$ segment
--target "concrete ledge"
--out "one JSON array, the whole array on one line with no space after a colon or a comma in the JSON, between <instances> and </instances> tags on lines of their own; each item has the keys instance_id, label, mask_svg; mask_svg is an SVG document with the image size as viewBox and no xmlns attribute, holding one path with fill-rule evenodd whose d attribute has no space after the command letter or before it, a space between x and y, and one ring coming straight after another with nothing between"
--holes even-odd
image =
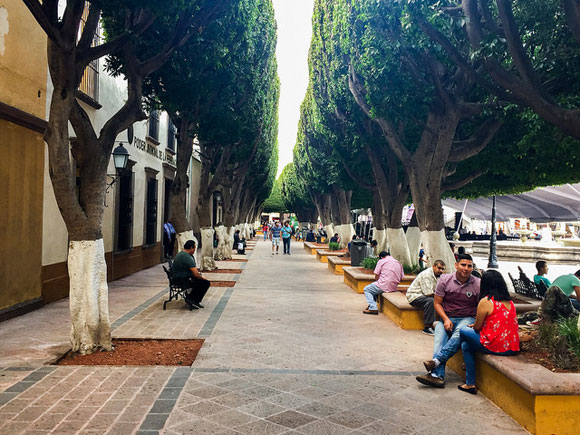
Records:
<instances>
[{"instance_id":1,"label":"concrete ledge","mask_svg":"<svg viewBox=\"0 0 580 435\"><path fill-rule=\"evenodd\" d=\"M367 274L361 271L360 271L359 267L350 267L343 267L344 283L350 287L356 292L360 294L364 293L364 288L365 286L374 282L374 274Z\"/></svg>"},{"instance_id":2,"label":"concrete ledge","mask_svg":"<svg viewBox=\"0 0 580 435\"><path fill-rule=\"evenodd\" d=\"M510 357L502 357L478 354L476 382L480 392L502 409L529 431L534 434L543 435L555 434L562 435L578 433L578 428L580 424L580 374L574 373L554 373L540 365L528 362L522 356ZM461 375L465 376L461 366L463 359L460 352L448 362L449 367Z\"/></svg>"},{"instance_id":3,"label":"concrete ledge","mask_svg":"<svg viewBox=\"0 0 580 435\"><path fill-rule=\"evenodd\" d=\"M316 250L321 249L327 248L327 245L315 243L316 242L304 242L304 249L309 253L312 255L316 255Z\"/></svg>"},{"instance_id":4,"label":"concrete ledge","mask_svg":"<svg viewBox=\"0 0 580 435\"><path fill-rule=\"evenodd\" d=\"M379 299L380 307L380 311L382 312L401 328L407 330L422 330L424 327L423 314L423 310L412 306L408 302L405 293L398 291L397 292L383 293Z\"/></svg>"},{"instance_id":5,"label":"concrete ledge","mask_svg":"<svg viewBox=\"0 0 580 435\"><path fill-rule=\"evenodd\" d=\"M317 249L316 252L316 256L317 260L323 263L328 263L328 258L331 257L337 257L342 255L346 253L345 252L337 251L331 251L324 249Z\"/></svg>"},{"instance_id":6,"label":"concrete ledge","mask_svg":"<svg viewBox=\"0 0 580 435\"><path fill-rule=\"evenodd\" d=\"M343 275L344 273L343 269L346 265L347 267L351 265L351 261L350 260L346 260L342 258L334 256L330 256L327 258L328 262L328 266L329 270L338 275Z\"/></svg>"}]
</instances>

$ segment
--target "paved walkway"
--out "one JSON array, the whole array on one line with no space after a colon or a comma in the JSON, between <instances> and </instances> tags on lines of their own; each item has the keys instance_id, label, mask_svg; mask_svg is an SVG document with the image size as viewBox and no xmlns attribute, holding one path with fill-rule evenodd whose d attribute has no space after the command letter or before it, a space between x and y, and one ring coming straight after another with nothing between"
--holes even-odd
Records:
<instances>
[{"instance_id":1,"label":"paved walkway","mask_svg":"<svg viewBox=\"0 0 580 435\"><path fill-rule=\"evenodd\" d=\"M182 301L169 303L167 311L162 310L166 283L160 265L111 284L110 303L115 337L188 338L201 337L207 339L192 367L58 367L47 365L67 349L68 324L68 301L57 302L35 312L0 324L0 434L82 433L87 434L283 434L404 434L526 433L517 423L480 395L471 397L454 388L461 380L449 372L447 389L434 390L418 385L413 374L422 371L421 361L431 356L432 338L415 331L402 331L384 316L363 316L364 299L342 283L342 277L328 273L326 267L304 251L301 243L294 243L292 256L271 256L269 244L260 240L254 250L248 252L249 263L222 263L222 268L246 267L240 276L218 274L219 279L238 280L234 288L210 287L204 309L190 312Z\"/></svg>"}]
</instances>

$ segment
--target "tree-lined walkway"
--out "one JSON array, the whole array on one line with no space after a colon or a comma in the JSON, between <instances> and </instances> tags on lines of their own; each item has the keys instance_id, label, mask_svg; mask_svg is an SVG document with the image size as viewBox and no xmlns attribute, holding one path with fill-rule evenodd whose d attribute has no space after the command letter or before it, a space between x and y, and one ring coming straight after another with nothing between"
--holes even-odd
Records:
<instances>
[{"instance_id":1,"label":"tree-lined walkway","mask_svg":"<svg viewBox=\"0 0 580 435\"><path fill-rule=\"evenodd\" d=\"M269 242L259 241L234 289L210 288L205 310L190 312L180 302L169 304L167 312L162 310L164 281L160 266L140 272L111 286L111 319L119 325L113 336L145 336L165 338L169 334L187 337L205 335L206 341L192 368L154 367L49 367L40 365L41 357L32 357L31 349L51 349L63 346L68 332L66 302L60 302L0 325L0 434L32 433L35 429L47 433L133 433L252 434L301 433L305 434L380 433L526 433L516 423L482 396L467 397L454 387L458 377L451 375L446 390L431 390L417 384L412 374L422 370L421 361L430 355L432 339L415 331L401 331L384 316L362 316L365 301L342 283L342 277L332 275L302 249L302 243L294 243L292 255L271 255Z\"/></svg>"}]
</instances>

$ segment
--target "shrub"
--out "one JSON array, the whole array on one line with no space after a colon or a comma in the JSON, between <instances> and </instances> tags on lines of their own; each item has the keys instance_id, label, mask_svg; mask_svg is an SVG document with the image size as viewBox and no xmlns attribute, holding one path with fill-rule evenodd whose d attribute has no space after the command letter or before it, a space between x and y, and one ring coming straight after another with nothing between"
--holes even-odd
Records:
<instances>
[{"instance_id":1,"label":"shrub","mask_svg":"<svg viewBox=\"0 0 580 435\"><path fill-rule=\"evenodd\" d=\"M366 269L370 270L374 270L376 266L379 259L376 257L368 257L364 259L363 260L361 266Z\"/></svg>"},{"instance_id":2,"label":"shrub","mask_svg":"<svg viewBox=\"0 0 580 435\"><path fill-rule=\"evenodd\" d=\"M422 270L420 266L416 264L412 265L405 264L404 266L403 264L403 269L405 274L418 274Z\"/></svg>"},{"instance_id":3,"label":"shrub","mask_svg":"<svg viewBox=\"0 0 580 435\"><path fill-rule=\"evenodd\" d=\"M580 331L578 328L578 321L576 317L570 317L572 318L565 319L558 322L558 331L561 336L565 338L567 342L568 350L577 357L580 362Z\"/></svg>"},{"instance_id":4,"label":"shrub","mask_svg":"<svg viewBox=\"0 0 580 435\"><path fill-rule=\"evenodd\" d=\"M337 242L330 242L328 247L330 251L336 251L341 249L341 247L339 243Z\"/></svg>"},{"instance_id":5,"label":"shrub","mask_svg":"<svg viewBox=\"0 0 580 435\"><path fill-rule=\"evenodd\" d=\"M545 321L540 324L538 333L537 344L548 351L554 363L559 367L566 370L578 370L580 367L580 360L571 347L566 334L570 334L574 340L573 336L578 334L577 321L574 317L574 320L571 319L563 320L557 323ZM575 332L569 330L576 328ZM566 332L563 335L561 332L562 330Z\"/></svg>"}]
</instances>

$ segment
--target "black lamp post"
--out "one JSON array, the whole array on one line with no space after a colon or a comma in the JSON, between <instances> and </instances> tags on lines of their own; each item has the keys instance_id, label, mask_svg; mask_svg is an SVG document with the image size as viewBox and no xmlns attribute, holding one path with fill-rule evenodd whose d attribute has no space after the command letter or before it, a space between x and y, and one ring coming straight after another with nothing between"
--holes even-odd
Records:
<instances>
[{"instance_id":1,"label":"black lamp post","mask_svg":"<svg viewBox=\"0 0 580 435\"><path fill-rule=\"evenodd\" d=\"M487 267L489 268L498 269L497 254L496 247L497 249L496 225L496 197L494 194L493 199L492 212L491 223L492 221L491 230L490 247L488 264Z\"/></svg>"},{"instance_id":2,"label":"black lamp post","mask_svg":"<svg viewBox=\"0 0 580 435\"><path fill-rule=\"evenodd\" d=\"M115 168L118 172L124 170L127 166L128 160L130 155L126 148L124 148L122 141L114 150L112 154ZM106 189L107 194L112 186L116 181L118 177L116 173L115 175L108 175L112 178L112 182L108 183Z\"/></svg>"}]
</instances>

